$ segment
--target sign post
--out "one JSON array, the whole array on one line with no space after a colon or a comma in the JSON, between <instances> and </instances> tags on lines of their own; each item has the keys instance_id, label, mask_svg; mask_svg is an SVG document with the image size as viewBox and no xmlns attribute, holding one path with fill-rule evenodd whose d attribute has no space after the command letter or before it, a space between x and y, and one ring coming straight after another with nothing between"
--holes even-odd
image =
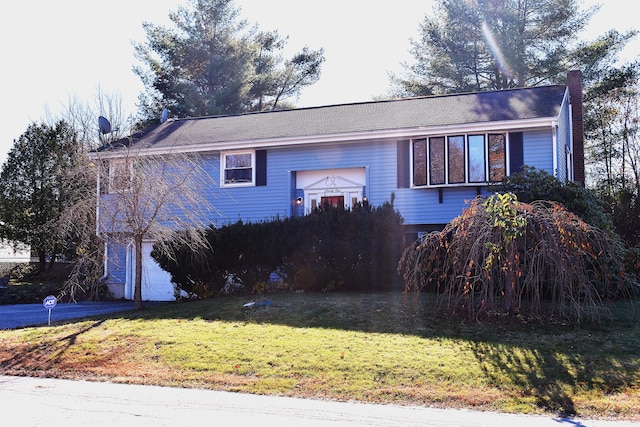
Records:
<instances>
[{"instance_id":1,"label":"sign post","mask_svg":"<svg viewBox=\"0 0 640 427\"><path fill-rule=\"evenodd\" d=\"M45 309L48 309L48 324L50 327L51 319L51 311L56 305L57 304L57 300L55 296L51 295L48 295L43 301L43 305Z\"/></svg>"}]
</instances>

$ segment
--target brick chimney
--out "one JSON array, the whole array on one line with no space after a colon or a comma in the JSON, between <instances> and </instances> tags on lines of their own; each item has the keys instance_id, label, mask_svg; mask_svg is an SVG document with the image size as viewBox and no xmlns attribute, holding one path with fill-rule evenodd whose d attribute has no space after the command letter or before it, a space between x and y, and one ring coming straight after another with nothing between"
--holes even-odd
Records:
<instances>
[{"instance_id":1,"label":"brick chimney","mask_svg":"<svg viewBox=\"0 0 640 427\"><path fill-rule=\"evenodd\" d=\"M569 71L567 82L571 109L572 125L573 157L573 171L574 181L580 183L584 188L585 184L584 140L583 105L582 74L580 70Z\"/></svg>"}]
</instances>

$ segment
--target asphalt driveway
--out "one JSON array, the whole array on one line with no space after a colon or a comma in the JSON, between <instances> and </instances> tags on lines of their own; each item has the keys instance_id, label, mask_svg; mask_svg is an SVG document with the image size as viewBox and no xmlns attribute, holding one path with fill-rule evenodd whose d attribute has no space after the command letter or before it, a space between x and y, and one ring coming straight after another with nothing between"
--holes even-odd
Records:
<instances>
[{"instance_id":1,"label":"asphalt driveway","mask_svg":"<svg viewBox=\"0 0 640 427\"><path fill-rule=\"evenodd\" d=\"M125 311L134 310L134 303L130 301L116 302L94 302L84 301L76 303L58 303L51 310L51 323L64 320ZM0 330L30 326L47 325L49 322L49 310L45 308L43 304L15 304L13 305L0 305Z\"/></svg>"}]
</instances>

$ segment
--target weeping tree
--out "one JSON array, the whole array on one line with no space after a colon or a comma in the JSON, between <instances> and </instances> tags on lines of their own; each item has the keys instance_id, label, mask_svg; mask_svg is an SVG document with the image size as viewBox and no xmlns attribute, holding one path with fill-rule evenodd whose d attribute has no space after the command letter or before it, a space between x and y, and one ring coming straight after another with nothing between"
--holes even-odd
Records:
<instances>
[{"instance_id":1,"label":"weeping tree","mask_svg":"<svg viewBox=\"0 0 640 427\"><path fill-rule=\"evenodd\" d=\"M429 234L420 242L406 248L399 264L399 272L404 278L406 290L429 290L438 294L440 307L451 313L460 313L472 318L503 313L528 315L532 317L549 316L578 323L584 320L599 321L605 312L605 301L629 294L631 285L625 280L623 262L624 247L618 240L605 232L586 223L556 202L536 201L528 204L519 202L512 193L498 193L487 198L476 198L462 214L447 225L442 231Z\"/></svg>"}]
</instances>

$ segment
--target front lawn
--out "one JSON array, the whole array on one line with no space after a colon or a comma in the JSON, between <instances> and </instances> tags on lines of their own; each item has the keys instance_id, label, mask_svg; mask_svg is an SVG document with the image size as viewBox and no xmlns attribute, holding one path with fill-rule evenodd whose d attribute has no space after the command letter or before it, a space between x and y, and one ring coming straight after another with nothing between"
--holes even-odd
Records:
<instances>
[{"instance_id":1,"label":"front lawn","mask_svg":"<svg viewBox=\"0 0 640 427\"><path fill-rule=\"evenodd\" d=\"M123 313L42 327L1 331L0 336L0 374L90 379L304 397L531 413L542 413L640 420L640 317L629 302L612 305L615 320L598 327L530 324L518 319L505 319L488 324L469 323L459 320L440 321L430 313L429 296L409 294L274 294L267 308L242 308L249 299L236 297L154 306L139 312Z\"/></svg>"}]
</instances>

